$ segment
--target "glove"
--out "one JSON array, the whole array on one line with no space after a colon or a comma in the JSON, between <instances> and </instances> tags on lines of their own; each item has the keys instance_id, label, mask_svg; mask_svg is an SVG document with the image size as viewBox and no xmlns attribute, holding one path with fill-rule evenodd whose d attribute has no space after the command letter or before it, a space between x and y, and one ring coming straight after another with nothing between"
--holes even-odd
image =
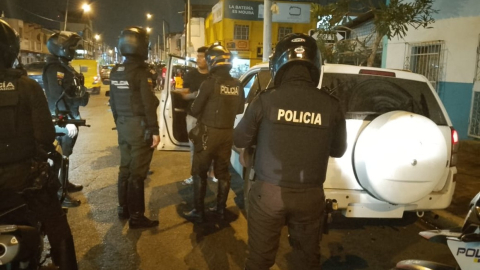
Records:
<instances>
[{"instance_id":1,"label":"glove","mask_svg":"<svg viewBox=\"0 0 480 270\"><path fill-rule=\"evenodd\" d=\"M67 124L66 127L68 131L68 136L72 138L73 138L77 135L78 131L77 127L73 124Z\"/></svg>"}]
</instances>

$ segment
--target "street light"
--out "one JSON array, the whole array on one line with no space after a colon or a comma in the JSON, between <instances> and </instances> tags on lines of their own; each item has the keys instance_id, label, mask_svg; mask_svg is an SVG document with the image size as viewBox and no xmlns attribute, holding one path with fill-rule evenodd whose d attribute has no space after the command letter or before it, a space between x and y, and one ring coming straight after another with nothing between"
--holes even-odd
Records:
<instances>
[{"instance_id":1,"label":"street light","mask_svg":"<svg viewBox=\"0 0 480 270\"><path fill-rule=\"evenodd\" d=\"M101 37L99 34L95 34L94 38L95 38L96 41L99 41Z\"/></svg>"},{"instance_id":2,"label":"street light","mask_svg":"<svg viewBox=\"0 0 480 270\"><path fill-rule=\"evenodd\" d=\"M89 4L85 3L82 5L82 10L83 8L84 12L90 12L91 10L91 8Z\"/></svg>"},{"instance_id":3,"label":"street light","mask_svg":"<svg viewBox=\"0 0 480 270\"><path fill-rule=\"evenodd\" d=\"M152 14L148 13L146 15L148 20L152 18L154 16Z\"/></svg>"},{"instance_id":4,"label":"street light","mask_svg":"<svg viewBox=\"0 0 480 270\"><path fill-rule=\"evenodd\" d=\"M66 31L67 22L68 14L68 10L69 0L67 0L66 4L65 15L64 27L63 31ZM82 9L87 13L91 11L91 8L89 4L85 3L82 5Z\"/></svg>"},{"instance_id":5,"label":"street light","mask_svg":"<svg viewBox=\"0 0 480 270\"><path fill-rule=\"evenodd\" d=\"M152 28L148 27L146 27L147 34L148 32L149 34L152 30Z\"/></svg>"}]
</instances>

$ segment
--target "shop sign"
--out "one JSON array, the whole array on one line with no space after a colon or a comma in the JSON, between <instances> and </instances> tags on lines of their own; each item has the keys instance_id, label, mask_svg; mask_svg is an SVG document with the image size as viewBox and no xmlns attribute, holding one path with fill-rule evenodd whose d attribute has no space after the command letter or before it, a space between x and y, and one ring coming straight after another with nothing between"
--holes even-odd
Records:
<instances>
[{"instance_id":1,"label":"shop sign","mask_svg":"<svg viewBox=\"0 0 480 270\"><path fill-rule=\"evenodd\" d=\"M226 41L227 49L233 51L245 51L249 50L249 41L247 40L228 40L230 41Z\"/></svg>"}]
</instances>

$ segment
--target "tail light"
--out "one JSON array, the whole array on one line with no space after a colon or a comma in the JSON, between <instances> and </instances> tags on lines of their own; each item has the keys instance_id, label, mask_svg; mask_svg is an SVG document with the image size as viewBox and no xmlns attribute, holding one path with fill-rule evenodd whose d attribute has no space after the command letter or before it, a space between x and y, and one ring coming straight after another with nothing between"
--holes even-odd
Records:
<instances>
[{"instance_id":1,"label":"tail light","mask_svg":"<svg viewBox=\"0 0 480 270\"><path fill-rule=\"evenodd\" d=\"M452 167L456 166L457 162L457 156L459 145L459 139L457 131L452 127L451 128L451 150L450 167Z\"/></svg>"}]
</instances>

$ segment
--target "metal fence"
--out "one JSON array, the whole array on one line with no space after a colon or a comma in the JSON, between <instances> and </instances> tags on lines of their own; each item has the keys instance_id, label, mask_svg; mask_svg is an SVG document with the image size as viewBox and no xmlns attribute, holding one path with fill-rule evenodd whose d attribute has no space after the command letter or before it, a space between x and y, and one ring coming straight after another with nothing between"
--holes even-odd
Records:
<instances>
[{"instance_id":1,"label":"metal fence","mask_svg":"<svg viewBox=\"0 0 480 270\"><path fill-rule=\"evenodd\" d=\"M476 69L474 81L474 85L472 97L472 102L470 118L468 136L476 138L480 138L480 34L479 36L479 40L477 48Z\"/></svg>"},{"instance_id":2,"label":"metal fence","mask_svg":"<svg viewBox=\"0 0 480 270\"><path fill-rule=\"evenodd\" d=\"M444 41L438 40L439 41L434 41L418 43L408 43L406 47L407 51L406 53L405 66L404 68L413 72L424 75L428 79L438 93L439 91L439 83L443 78L444 69L445 63L444 64L445 46Z\"/></svg>"}]
</instances>

